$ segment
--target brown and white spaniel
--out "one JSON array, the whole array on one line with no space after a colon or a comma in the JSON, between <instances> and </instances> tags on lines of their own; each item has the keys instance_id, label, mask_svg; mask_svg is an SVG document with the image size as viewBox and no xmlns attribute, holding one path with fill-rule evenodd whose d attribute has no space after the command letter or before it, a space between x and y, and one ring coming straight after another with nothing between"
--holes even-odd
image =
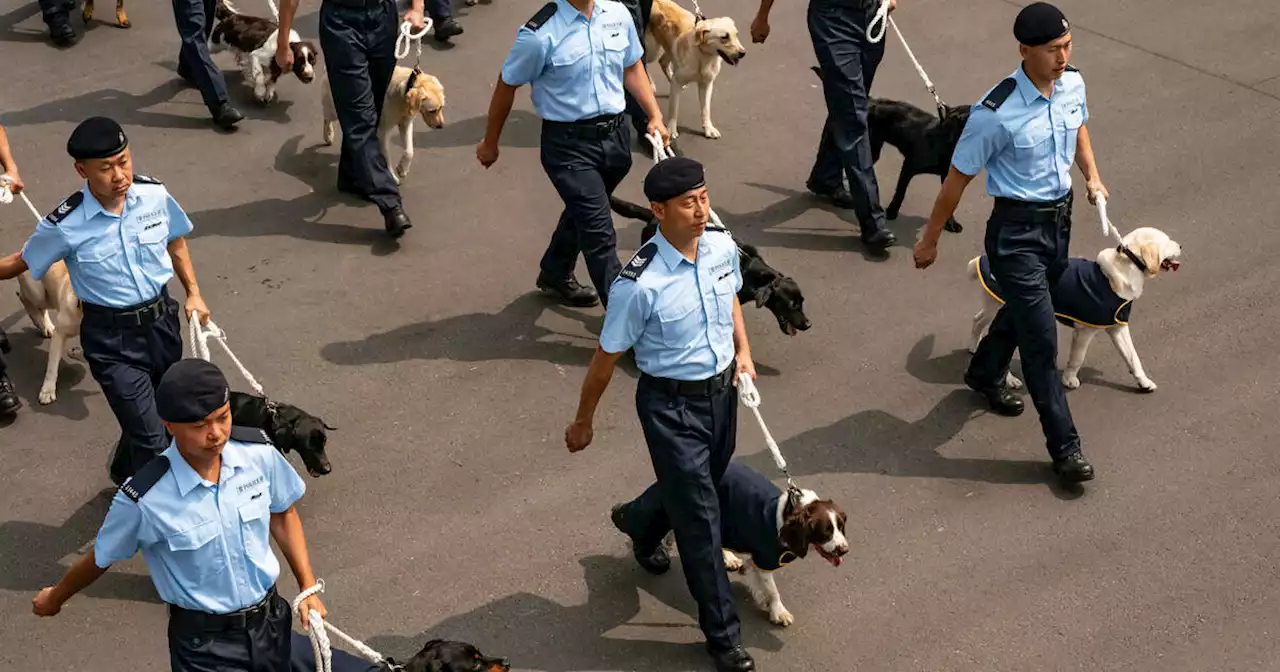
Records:
<instances>
[{"instance_id":1,"label":"brown and white spaniel","mask_svg":"<svg viewBox=\"0 0 1280 672\"><path fill-rule=\"evenodd\" d=\"M279 26L275 20L242 14L227 0L219 0L215 12L216 24L210 36L210 50L215 53L230 49L235 53L236 60L243 73L246 84L253 88L255 99L263 105L276 99L277 95L275 88L280 77L285 74L276 63L275 58ZM290 30L289 40L293 55L292 73L304 84L314 81L318 50L313 40L303 40L296 31Z\"/></svg>"}]
</instances>

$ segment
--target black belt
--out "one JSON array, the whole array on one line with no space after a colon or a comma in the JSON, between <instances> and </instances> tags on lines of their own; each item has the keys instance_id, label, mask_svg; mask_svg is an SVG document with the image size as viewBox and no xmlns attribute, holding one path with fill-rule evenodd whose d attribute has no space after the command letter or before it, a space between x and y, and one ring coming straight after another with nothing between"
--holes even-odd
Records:
<instances>
[{"instance_id":1,"label":"black belt","mask_svg":"<svg viewBox=\"0 0 1280 672\"><path fill-rule=\"evenodd\" d=\"M694 381L686 381L657 377L642 373L641 382L674 396L711 396L731 386L737 369L736 362L732 362L724 370L706 379Z\"/></svg>"},{"instance_id":2,"label":"black belt","mask_svg":"<svg viewBox=\"0 0 1280 672\"><path fill-rule=\"evenodd\" d=\"M187 609L170 604L169 608L171 624L181 631L216 632L230 630L244 630L261 622L268 615L274 599L277 595L276 588L272 585L260 602L251 607L227 614L217 614Z\"/></svg>"},{"instance_id":3,"label":"black belt","mask_svg":"<svg viewBox=\"0 0 1280 672\"><path fill-rule=\"evenodd\" d=\"M82 301L82 307L86 315L96 315L104 317L118 327L138 327L147 326L157 321L165 314L167 301L169 297L167 288L162 288L160 295L150 301L130 307L118 308L103 306Z\"/></svg>"},{"instance_id":4,"label":"black belt","mask_svg":"<svg viewBox=\"0 0 1280 672\"><path fill-rule=\"evenodd\" d=\"M1067 195L1054 201L1026 201L1002 197L994 198L993 216L998 216L1002 214L1015 215L1021 218L1029 217L1035 222L1052 223L1071 213L1072 206L1073 192L1068 190Z\"/></svg>"},{"instance_id":5,"label":"black belt","mask_svg":"<svg viewBox=\"0 0 1280 672\"><path fill-rule=\"evenodd\" d=\"M587 119L569 122L544 120L544 128L576 137L586 139L601 140L608 137L618 129L622 122L622 114L604 115Z\"/></svg>"}]
</instances>

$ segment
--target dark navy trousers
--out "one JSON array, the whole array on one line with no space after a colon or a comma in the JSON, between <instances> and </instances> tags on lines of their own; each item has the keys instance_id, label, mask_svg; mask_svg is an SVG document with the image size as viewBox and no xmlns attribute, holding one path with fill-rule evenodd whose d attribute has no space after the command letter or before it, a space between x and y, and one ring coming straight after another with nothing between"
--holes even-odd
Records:
<instances>
[{"instance_id":1,"label":"dark navy trousers","mask_svg":"<svg viewBox=\"0 0 1280 672\"><path fill-rule=\"evenodd\" d=\"M200 90L203 102L212 113L229 99L223 73L212 59L208 44L215 22L216 0L171 0L178 32L181 40L177 71L179 76L196 86Z\"/></svg>"},{"instance_id":2,"label":"dark navy trousers","mask_svg":"<svg viewBox=\"0 0 1280 672\"><path fill-rule=\"evenodd\" d=\"M337 183L339 187L365 196L384 213L401 205L401 194L391 174L377 136L384 98L396 65L395 44L398 34L400 19L394 0L324 0L321 5L319 19L319 38L342 135Z\"/></svg>"},{"instance_id":3,"label":"dark navy trousers","mask_svg":"<svg viewBox=\"0 0 1280 672\"><path fill-rule=\"evenodd\" d=\"M616 234L608 198L631 169L630 132L621 114L576 122L543 122L541 140L541 163L565 206L541 262L541 270L549 279L561 279L573 275L578 253L583 255L591 280L603 306L607 307L609 285L621 270L616 250Z\"/></svg>"},{"instance_id":4,"label":"dark navy trousers","mask_svg":"<svg viewBox=\"0 0 1280 672\"><path fill-rule=\"evenodd\" d=\"M880 201L868 130L869 94L876 71L884 53L884 41L872 44L867 39L867 26L879 3L866 0L811 0L807 12L808 27L818 63L823 72L823 86L827 114L816 159L809 178L809 186L828 191L840 186L842 173L848 177L855 212L864 237L885 226L885 214Z\"/></svg>"},{"instance_id":5,"label":"dark navy trousers","mask_svg":"<svg viewBox=\"0 0 1280 672\"><path fill-rule=\"evenodd\" d=\"M4 375L7 370L7 366L6 355L11 349L7 335L1 327L0 330L0 375Z\"/></svg>"},{"instance_id":6,"label":"dark navy trousers","mask_svg":"<svg viewBox=\"0 0 1280 672\"><path fill-rule=\"evenodd\" d=\"M1020 352L1025 382L1038 414L1050 456L1056 460L1079 449L1080 440L1072 418L1057 365L1057 327L1050 290L1067 267L1071 222L1072 194L1054 203L1034 204L998 199L987 224L985 246L991 270L1000 286L1005 301L971 360L966 378L979 387L989 389L1003 386L1015 348Z\"/></svg>"},{"instance_id":7,"label":"dark navy trousers","mask_svg":"<svg viewBox=\"0 0 1280 672\"><path fill-rule=\"evenodd\" d=\"M121 433L110 468L110 474L116 481L129 477L168 446L170 438L156 410L155 389L167 369L181 358L183 347L178 303L165 292L155 315L124 318L115 310L84 303L84 314L81 330L81 346L92 375L99 384L121 428Z\"/></svg>"},{"instance_id":8,"label":"dark navy trousers","mask_svg":"<svg viewBox=\"0 0 1280 672\"><path fill-rule=\"evenodd\" d=\"M635 522L638 547L655 548L668 531L674 529L679 555L689 590L698 604L699 622L711 650L718 652L740 645L740 624L723 560L718 485L735 451L738 401L735 387L728 385L710 395L679 395L660 381L643 374L637 384L636 405L657 481L626 506L624 517Z\"/></svg>"},{"instance_id":9,"label":"dark navy trousers","mask_svg":"<svg viewBox=\"0 0 1280 672\"><path fill-rule=\"evenodd\" d=\"M644 137L647 130L649 120L647 115L629 91L625 91L625 110L635 131L637 140L641 142L643 147L650 147ZM652 8L652 0L621 0L622 4L626 7L631 14L642 46L644 44L645 30L648 23ZM646 50L643 54L648 55Z\"/></svg>"}]
</instances>

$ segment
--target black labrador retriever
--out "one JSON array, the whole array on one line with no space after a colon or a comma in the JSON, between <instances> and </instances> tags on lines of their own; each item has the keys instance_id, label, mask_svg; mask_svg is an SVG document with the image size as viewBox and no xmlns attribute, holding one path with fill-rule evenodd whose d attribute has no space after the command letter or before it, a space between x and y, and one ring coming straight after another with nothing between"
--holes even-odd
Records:
<instances>
[{"instance_id":1,"label":"black labrador retriever","mask_svg":"<svg viewBox=\"0 0 1280 672\"><path fill-rule=\"evenodd\" d=\"M326 430L337 430L319 418L291 405L245 393L232 391L229 400L233 425L259 428L267 433L276 448L286 455L291 450L297 450L312 477L316 477L330 473L331 465L325 451L327 439Z\"/></svg>"},{"instance_id":2,"label":"black labrador retriever","mask_svg":"<svg viewBox=\"0 0 1280 672\"><path fill-rule=\"evenodd\" d=\"M943 182L950 169L952 156L970 114L971 106L955 107L942 104L941 118L909 103L894 100L871 98L869 102L868 129L873 162L878 162L883 147L886 143L898 149L903 156L903 163L892 200L885 212L887 219L893 220L897 218L910 181L918 174L937 175ZM951 216L944 226L945 230L958 233L964 228ZM823 75L820 66L810 67L821 80Z\"/></svg>"},{"instance_id":3,"label":"black labrador retriever","mask_svg":"<svg viewBox=\"0 0 1280 672\"><path fill-rule=\"evenodd\" d=\"M490 657L484 655L473 645L464 642L436 639L427 642L422 649L401 667L406 672L509 672L510 668L507 659ZM384 672L395 669L396 662L390 661L390 665L384 663L381 667Z\"/></svg>"},{"instance_id":4,"label":"black labrador retriever","mask_svg":"<svg viewBox=\"0 0 1280 672\"><path fill-rule=\"evenodd\" d=\"M782 332L790 336L810 328L812 324L803 311L804 298L800 288L795 280L768 265L754 246L735 240L739 250L743 284L737 296L743 306L754 300L757 307L767 307L774 315ZM641 234L641 245L645 244L657 231L659 223L651 209L621 199L610 195L611 210L627 218L647 222Z\"/></svg>"}]
</instances>

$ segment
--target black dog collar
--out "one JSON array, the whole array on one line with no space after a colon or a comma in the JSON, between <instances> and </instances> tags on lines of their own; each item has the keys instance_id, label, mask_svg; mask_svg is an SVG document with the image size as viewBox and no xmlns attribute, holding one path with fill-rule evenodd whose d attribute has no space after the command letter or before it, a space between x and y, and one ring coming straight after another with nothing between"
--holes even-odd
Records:
<instances>
[{"instance_id":1,"label":"black dog collar","mask_svg":"<svg viewBox=\"0 0 1280 672\"><path fill-rule=\"evenodd\" d=\"M1117 251L1121 252L1127 256L1142 272L1149 272L1148 267L1142 259L1128 248L1122 244L1117 247Z\"/></svg>"}]
</instances>

